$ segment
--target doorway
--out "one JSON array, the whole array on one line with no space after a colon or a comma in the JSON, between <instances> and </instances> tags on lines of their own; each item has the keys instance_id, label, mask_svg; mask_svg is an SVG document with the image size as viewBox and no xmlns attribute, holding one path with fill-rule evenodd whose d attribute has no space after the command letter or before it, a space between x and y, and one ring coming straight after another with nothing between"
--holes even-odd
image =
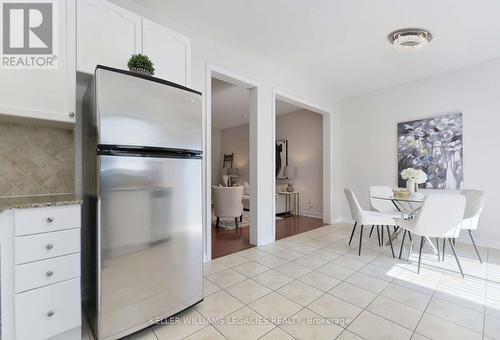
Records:
<instances>
[{"instance_id":1,"label":"doorway","mask_svg":"<svg viewBox=\"0 0 500 340\"><path fill-rule=\"evenodd\" d=\"M331 211L332 193L329 189L331 184L331 114L327 111L298 99L278 90L273 90L274 114L274 177L275 189L274 196L275 236L276 240L314 229L330 223Z\"/></svg>"},{"instance_id":2,"label":"doorway","mask_svg":"<svg viewBox=\"0 0 500 340\"><path fill-rule=\"evenodd\" d=\"M255 82L221 69L212 65L207 65L206 120L206 143L205 164L206 179L205 192L206 198L204 250L205 261L234 253L252 247L256 239L256 225L251 222L256 221L257 212L252 209L252 193L256 193L255 183L254 179L256 175L252 165L256 158L255 145L251 137L254 133L257 110L257 92L258 86Z\"/></svg>"}]
</instances>

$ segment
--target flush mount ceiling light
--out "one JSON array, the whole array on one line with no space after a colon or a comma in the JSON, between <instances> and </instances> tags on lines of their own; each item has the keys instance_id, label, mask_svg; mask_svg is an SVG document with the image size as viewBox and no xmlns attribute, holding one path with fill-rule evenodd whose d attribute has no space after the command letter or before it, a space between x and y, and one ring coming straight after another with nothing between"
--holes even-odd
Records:
<instances>
[{"instance_id":1,"label":"flush mount ceiling light","mask_svg":"<svg viewBox=\"0 0 500 340\"><path fill-rule=\"evenodd\" d=\"M396 49L403 50L416 50L421 48L427 45L431 41L433 37L431 33L425 30L419 29L409 28L411 29L403 29L392 32L388 37L389 41L393 44Z\"/></svg>"}]
</instances>

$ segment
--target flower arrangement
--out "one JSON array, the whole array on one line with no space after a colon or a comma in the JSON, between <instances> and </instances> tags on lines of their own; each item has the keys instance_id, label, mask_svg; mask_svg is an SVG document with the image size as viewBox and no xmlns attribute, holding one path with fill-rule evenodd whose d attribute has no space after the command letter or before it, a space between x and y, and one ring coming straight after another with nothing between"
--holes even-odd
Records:
<instances>
[{"instance_id":1,"label":"flower arrangement","mask_svg":"<svg viewBox=\"0 0 500 340\"><path fill-rule=\"evenodd\" d=\"M147 55L139 54L133 54L130 58L127 65L131 71L132 71L143 74L149 75L153 75L155 70L153 62L150 59Z\"/></svg>"},{"instance_id":2,"label":"flower arrangement","mask_svg":"<svg viewBox=\"0 0 500 340\"><path fill-rule=\"evenodd\" d=\"M402 179L408 181L412 181L417 184L422 184L426 182L427 182L428 178L425 172L419 169L416 169L411 167L405 169L401 171L401 175Z\"/></svg>"}]
</instances>

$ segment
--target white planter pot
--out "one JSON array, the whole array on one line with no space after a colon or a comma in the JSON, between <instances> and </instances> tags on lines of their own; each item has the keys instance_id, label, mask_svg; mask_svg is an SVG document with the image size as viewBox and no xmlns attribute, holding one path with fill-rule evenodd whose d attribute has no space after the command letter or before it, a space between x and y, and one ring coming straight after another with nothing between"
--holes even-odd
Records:
<instances>
[{"instance_id":1,"label":"white planter pot","mask_svg":"<svg viewBox=\"0 0 500 340\"><path fill-rule=\"evenodd\" d=\"M415 191L415 181L411 180L407 180L406 182L406 186L407 190L411 193L414 193Z\"/></svg>"}]
</instances>

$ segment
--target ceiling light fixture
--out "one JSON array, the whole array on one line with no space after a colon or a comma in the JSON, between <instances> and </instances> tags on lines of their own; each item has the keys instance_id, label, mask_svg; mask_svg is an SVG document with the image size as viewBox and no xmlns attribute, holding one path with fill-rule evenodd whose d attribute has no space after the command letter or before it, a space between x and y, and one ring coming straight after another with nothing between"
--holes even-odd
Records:
<instances>
[{"instance_id":1,"label":"ceiling light fixture","mask_svg":"<svg viewBox=\"0 0 500 340\"><path fill-rule=\"evenodd\" d=\"M420 49L427 45L433 38L432 34L428 31L421 29L409 28L411 29L403 29L395 31L389 34L388 38L392 45L393 44L396 49L403 50L415 50Z\"/></svg>"}]
</instances>

